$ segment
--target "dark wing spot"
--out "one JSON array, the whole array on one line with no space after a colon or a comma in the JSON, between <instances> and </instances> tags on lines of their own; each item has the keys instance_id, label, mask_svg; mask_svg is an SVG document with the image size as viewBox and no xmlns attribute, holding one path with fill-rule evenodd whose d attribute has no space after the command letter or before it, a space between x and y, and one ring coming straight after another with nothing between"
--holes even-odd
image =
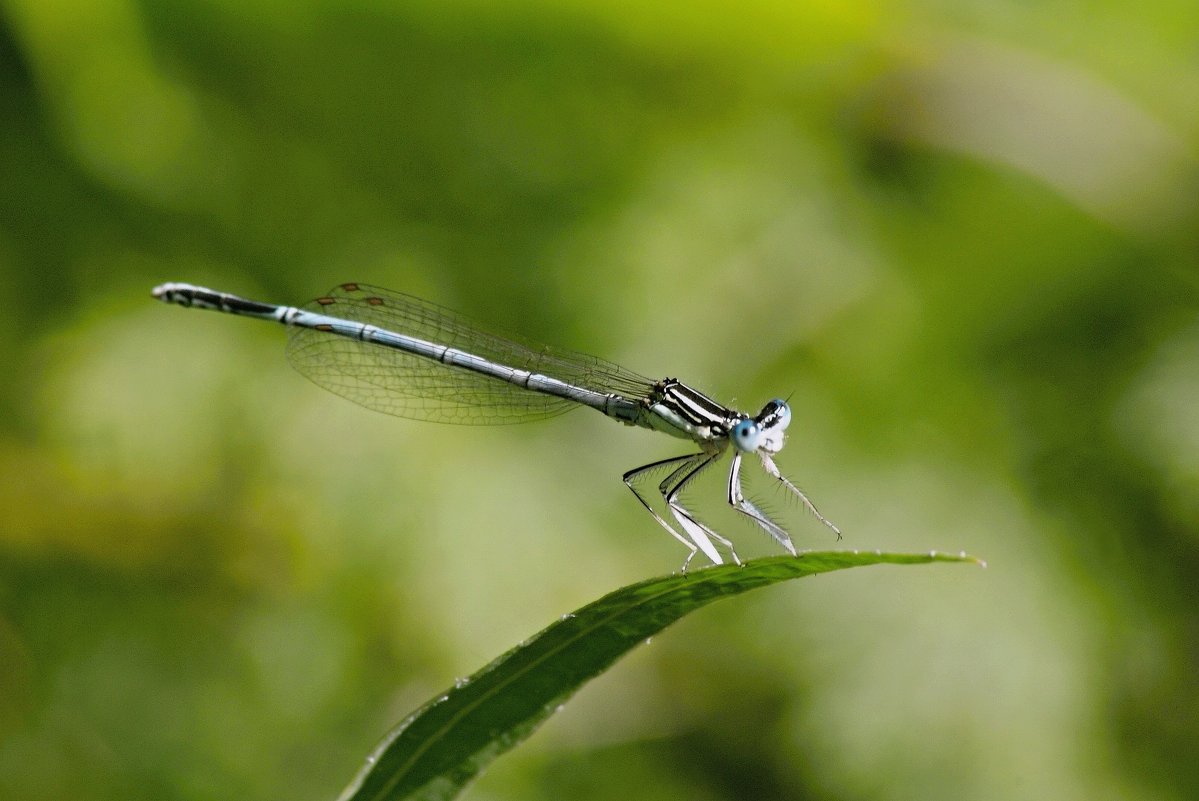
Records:
<instances>
[{"instance_id":1,"label":"dark wing spot","mask_svg":"<svg viewBox=\"0 0 1199 801\"><path fill-rule=\"evenodd\" d=\"M317 298L315 302L323 306L327 306L335 304L337 302L335 298L326 296L324 297Z\"/></svg>"},{"instance_id":2,"label":"dark wing spot","mask_svg":"<svg viewBox=\"0 0 1199 801\"><path fill-rule=\"evenodd\" d=\"M340 285L341 289L347 292L356 292L360 290L359 284L355 283L347 283Z\"/></svg>"},{"instance_id":3,"label":"dark wing spot","mask_svg":"<svg viewBox=\"0 0 1199 801\"><path fill-rule=\"evenodd\" d=\"M378 306L385 305L385 300L377 296L367 297L366 301L369 305Z\"/></svg>"}]
</instances>

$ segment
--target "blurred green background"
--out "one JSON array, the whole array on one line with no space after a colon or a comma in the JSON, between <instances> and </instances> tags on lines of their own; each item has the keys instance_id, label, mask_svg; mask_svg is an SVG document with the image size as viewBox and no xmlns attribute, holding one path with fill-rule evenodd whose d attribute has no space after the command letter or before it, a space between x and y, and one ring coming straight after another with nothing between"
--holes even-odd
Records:
<instances>
[{"instance_id":1,"label":"blurred green background","mask_svg":"<svg viewBox=\"0 0 1199 801\"><path fill-rule=\"evenodd\" d=\"M0 2L0 367L0 797L7 799L332 799L380 736L410 709L564 613L622 584L677 569L684 554L620 485L623 470L684 451L685 443L617 426L590 411L513 428L448 427L374 415L313 386L287 367L280 328L151 302L153 284L181 279L280 303L301 303L346 280L378 283L453 307L498 328L610 358L652 377L677 376L748 410L790 393L795 416L780 464L845 532L844 548L971 551L991 567L876 568L798 582L704 609L616 666L468 790L469 799L1193 799L1199 797L1199 333L1199 7L1191 1L1068 3L750 3L442 2L7 0ZM789 521L801 548L835 547L828 530L798 512ZM758 532L732 531L744 555L772 552Z\"/></svg>"}]
</instances>

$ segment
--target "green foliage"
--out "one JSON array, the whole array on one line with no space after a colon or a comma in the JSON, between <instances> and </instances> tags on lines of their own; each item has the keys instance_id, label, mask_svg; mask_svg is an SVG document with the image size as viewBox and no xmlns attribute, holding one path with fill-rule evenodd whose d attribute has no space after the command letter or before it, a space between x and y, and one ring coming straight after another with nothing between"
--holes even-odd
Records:
<instances>
[{"instance_id":1,"label":"green foliage","mask_svg":"<svg viewBox=\"0 0 1199 801\"><path fill-rule=\"evenodd\" d=\"M545 0L217 0L4 0L0 19L0 795L30 801L328 800L398 714L564 610L677 564L682 554L619 484L624 469L681 453L673 443L581 411L540 425L465 430L374 416L311 386L286 366L281 328L164 308L145 293L162 280L188 280L274 302L300 303L351 279L408 292L534 339L598 355L653 377L675 376L740 407L789 396L795 417L780 465L844 531L846 547L897 552L935 548L988 554L991 571L849 571L794 601L788 592L757 593L696 615L593 685L543 735L494 764L470 792L493 801L739 801L743 799L1151 801L1198 798L1199 455L1199 114L1195 0L1080 3L549 2ZM789 520L798 547L820 547L828 533L761 485L762 504ZM745 557L770 545L729 519L727 532ZM722 507L721 475L687 500Z\"/></svg>"},{"instance_id":2,"label":"green foliage","mask_svg":"<svg viewBox=\"0 0 1199 801\"><path fill-rule=\"evenodd\" d=\"M759 558L739 567L730 565L655 578L625 587L572 612L417 710L389 734L342 797L342 801L389 801L451 799L495 758L529 736L583 685L613 665L621 656L682 617L714 601L790 579L866 565L978 561L964 555L837 552L807 552L798 557Z\"/></svg>"}]
</instances>

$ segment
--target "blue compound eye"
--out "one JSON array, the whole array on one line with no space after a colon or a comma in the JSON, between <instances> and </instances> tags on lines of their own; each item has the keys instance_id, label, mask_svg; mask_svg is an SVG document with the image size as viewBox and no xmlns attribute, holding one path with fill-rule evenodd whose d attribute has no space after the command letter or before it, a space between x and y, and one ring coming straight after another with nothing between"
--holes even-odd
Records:
<instances>
[{"instance_id":1,"label":"blue compound eye","mask_svg":"<svg viewBox=\"0 0 1199 801\"><path fill-rule=\"evenodd\" d=\"M761 431L757 424L752 419L742 419L733 426L730 432L731 439L735 447L742 451L751 452L757 449Z\"/></svg>"},{"instance_id":2,"label":"blue compound eye","mask_svg":"<svg viewBox=\"0 0 1199 801\"><path fill-rule=\"evenodd\" d=\"M786 429L791 420L791 413L788 405L784 400L776 399L770 403L775 407L775 413L776 421L773 427L781 431Z\"/></svg>"}]
</instances>

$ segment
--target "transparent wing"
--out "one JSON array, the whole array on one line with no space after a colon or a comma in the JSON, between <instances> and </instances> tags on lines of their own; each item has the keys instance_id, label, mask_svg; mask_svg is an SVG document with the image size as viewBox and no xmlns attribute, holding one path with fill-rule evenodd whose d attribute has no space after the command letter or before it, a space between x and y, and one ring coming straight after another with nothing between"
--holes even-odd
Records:
<instances>
[{"instance_id":1,"label":"transparent wing","mask_svg":"<svg viewBox=\"0 0 1199 801\"><path fill-rule=\"evenodd\" d=\"M295 369L320 386L365 407L396 416L427 421L466 424L501 424L523 422L557 415L578 406L569 400L534 392L497 379L383 346L306 328L289 328L288 359ZM486 333L464 316L415 297L363 284L344 284L302 308L309 311L362 323L455 348L500 364L545 375L592 390L634 399L646 396L655 382L604 360L515 338Z\"/></svg>"}]
</instances>

